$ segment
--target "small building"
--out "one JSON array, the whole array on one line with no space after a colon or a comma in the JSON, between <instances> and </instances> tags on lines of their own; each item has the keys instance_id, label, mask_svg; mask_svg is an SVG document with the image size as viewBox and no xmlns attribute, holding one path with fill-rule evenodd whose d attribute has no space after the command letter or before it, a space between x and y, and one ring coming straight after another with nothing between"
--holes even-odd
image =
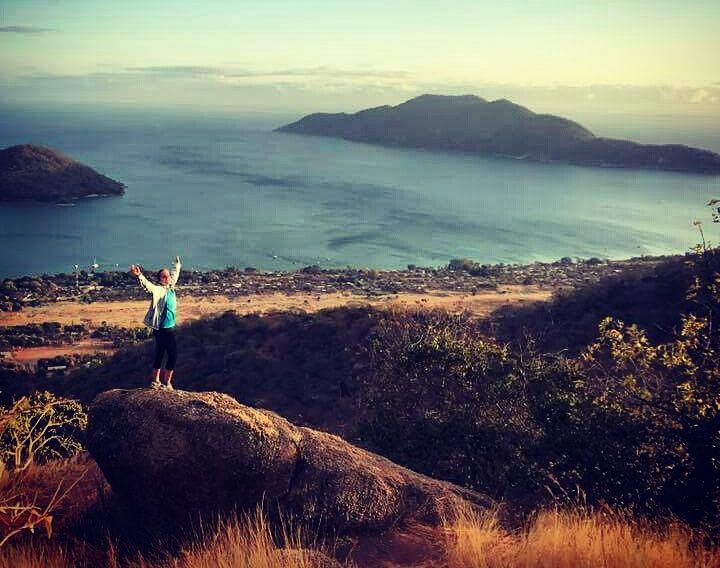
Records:
<instances>
[{"instance_id":1,"label":"small building","mask_svg":"<svg viewBox=\"0 0 720 568\"><path fill-rule=\"evenodd\" d=\"M67 369L67 365L51 365L46 368L48 375L64 375L64 374Z\"/></svg>"}]
</instances>

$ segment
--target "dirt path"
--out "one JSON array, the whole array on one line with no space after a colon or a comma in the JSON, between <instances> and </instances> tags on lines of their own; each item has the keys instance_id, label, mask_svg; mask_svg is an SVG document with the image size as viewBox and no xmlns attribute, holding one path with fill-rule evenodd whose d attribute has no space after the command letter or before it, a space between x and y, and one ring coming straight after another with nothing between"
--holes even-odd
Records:
<instances>
[{"instance_id":1,"label":"dirt path","mask_svg":"<svg viewBox=\"0 0 720 568\"><path fill-rule=\"evenodd\" d=\"M52 358L57 356L75 354L90 354L100 352L112 353L114 351L112 344L106 342L90 340L84 340L74 344L17 348L12 351L12 359L20 363L33 363L42 358Z\"/></svg>"},{"instance_id":2,"label":"dirt path","mask_svg":"<svg viewBox=\"0 0 720 568\"><path fill-rule=\"evenodd\" d=\"M546 301L551 297L553 291L533 286L507 285L491 291L481 291L474 295L462 292L432 291L423 294L415 293L406 293L368 298L347 293L312 294L308 293L288 294L283 293L263 294L230 298L223 296L196 297L188 296L178 298L181 322L187 322L208 315L216 315L231 309L241 315L250 313L262 313L300 309L310 312L331 307L369 305L380 307L398 306L413 307L420 306L442 308L454 312L467 310L478 316L485 316L504 304ZM0 326L20 325L29 323L58 322L63 324L82 323L93 329L104 323L132 328L142 326L142 319L147 308L147 301L118 301L87 304L72 302L59 302L32 308L26 308L19 312L0 312Z\"/></svg>"}]
</instances>

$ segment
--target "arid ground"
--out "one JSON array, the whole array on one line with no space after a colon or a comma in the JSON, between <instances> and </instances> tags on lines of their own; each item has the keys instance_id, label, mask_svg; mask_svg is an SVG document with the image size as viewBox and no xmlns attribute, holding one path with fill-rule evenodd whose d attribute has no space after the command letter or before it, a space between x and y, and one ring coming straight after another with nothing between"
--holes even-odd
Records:
<instances>
[{"instance_id":1,"label":"arid ground","mask_svg":"<svg viewBox=\"0 0 720 568\"><path fill-rule=\"evenodd\" d=\"M363 298L347 292L318 293L287 293L257 294L232 298L222 295L215 295L204 297L180 295L179 311L181 322L188 322L206 316L217 315L230 310L240 315L278 311L299 310L313 312L326 308L348 306L371 305L375 307L417 307L440 308L452 312L468 311L478 317L486 316L499 307L510 304L525 304L550 300L553 291L546 287L542 289L534 285L504 285L495 290L485 290L475 293L434 290L424 294L406 292ZM98 301L90 304L70 301L62 301L24 308L21 312L0 312L0 326L9 326L50 322L58 322L62 324L85 324L91 331L104 323L129 328L141 327L147 304L146 300L127 300L123 301ZM112 346L105 341L85 340L71 345L30 347L14 350L11 358L22 363L31 363L39 359L73 353L90 353L98 351L112 351Z\"/></svg>"}]
</instances>

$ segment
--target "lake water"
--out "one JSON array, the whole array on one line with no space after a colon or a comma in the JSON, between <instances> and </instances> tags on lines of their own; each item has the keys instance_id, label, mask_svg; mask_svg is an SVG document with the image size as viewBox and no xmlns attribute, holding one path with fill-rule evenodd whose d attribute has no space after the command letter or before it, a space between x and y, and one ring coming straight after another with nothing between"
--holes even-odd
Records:
<instances>
[{"instance_id":1,"label":"lake water","mask_svg":"<svg viewBox=\"0 0 720 568\"><path fill-rule=\"evenodd\" d=\"M127 185L124 197L81 200L72 206L40 204L0 204L0 277L72 271L75 264L86 267L95 259L102 269L125 269L132 262L155 268L179 254L188 268L254 267L267 270L294 269L315 263L327 267L403 267L410 264L439 266L456 257L468 257L484 263L519 263L554 260L564 256L613 258L684 252L700 239L691 221L702 218L712 239L714 233L705 201L720 196L720 177L526 163L513 160L380 147L332 139L276 133L271 130L298 116L247 116L83 110L34 110L0 109L0 147L31 142L54 148ZM682 142L720 151L720 130L702 120L655 119L635 122L625 117L589 119L582 121L598 135L621 136L645 142Z\"/></svg>"}]
</instances>

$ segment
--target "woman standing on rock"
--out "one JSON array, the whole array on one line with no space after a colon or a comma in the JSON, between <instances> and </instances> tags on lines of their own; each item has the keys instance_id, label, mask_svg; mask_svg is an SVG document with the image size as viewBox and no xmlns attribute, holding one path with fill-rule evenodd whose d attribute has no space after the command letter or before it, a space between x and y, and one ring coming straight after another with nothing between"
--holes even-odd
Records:
<instances>
[{"instance_id":1,"label":"woman standing on rock","mask_svg":"<svg viewBox=\"0 0 720 568\"><path fill-rule=\"evenodd\" d=\"M133 264L130 268L130 273L137 277L144 289L152 295L151 303L144 320L145 325L152 329L155 340L155 352L151 382L151 388L165 388L172 391L172 379L177 356L176 340L174 330L176 319L177 304L174 286L179 278L181 266L180 257L176 256L172 272L166 268L159 270L157 274L160 285L152 284L141 272L139 266ZM163 375L163 382L160 381L162 361L166 352L167 358Z\"/></svg>"}]
</instances>

